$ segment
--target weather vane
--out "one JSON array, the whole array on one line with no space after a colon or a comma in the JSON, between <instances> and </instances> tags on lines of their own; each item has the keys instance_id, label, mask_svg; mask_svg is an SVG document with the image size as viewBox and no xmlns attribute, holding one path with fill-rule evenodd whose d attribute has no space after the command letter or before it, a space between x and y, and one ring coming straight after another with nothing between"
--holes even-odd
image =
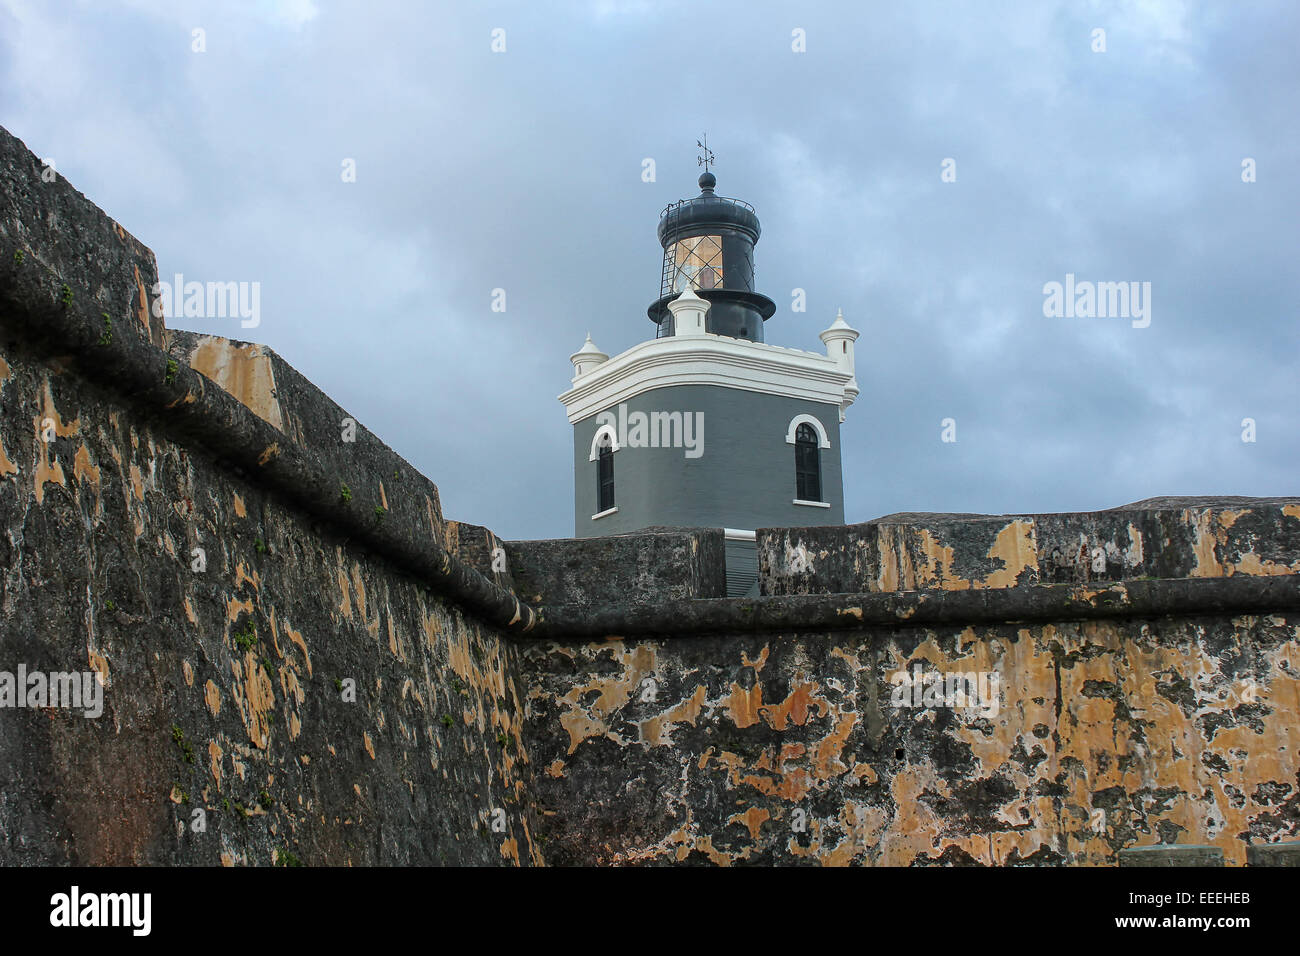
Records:
<instances>
[{"instance_id":1,"label":"weather vane","mask_svg":"<svg viewBox=\"0 0 1300 956\"><path fill-rule=\"evenodd\" d=\"M707 134L704 134L703 141L697 140L697 146L703 151L702 155L697 157L697 164L704 166L706 174L709 170L709 166L712 164L716 165L716 160L712 151L707 148Z\"/></svg>"}]
</instances>

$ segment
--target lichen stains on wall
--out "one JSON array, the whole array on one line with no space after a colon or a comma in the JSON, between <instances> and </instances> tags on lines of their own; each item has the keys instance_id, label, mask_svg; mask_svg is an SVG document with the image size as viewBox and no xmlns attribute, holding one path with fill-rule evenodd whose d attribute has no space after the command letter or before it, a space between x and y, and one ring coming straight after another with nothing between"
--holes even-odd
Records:
<instances>
[{"instance_id":1,"label":"lichen stains on wall","mask_svg":"<svg viewBox=\"0 0 1300 956\"><path fill-rule=\"evenodd\" d=\"M1261 557L1254 549L1259 536L1249 534L1234 541L1233 528L1242 517L1254 515L1251 509L1228 509L1222 510L1201 509L1183 511L1183 520L1193 525L1195 529L1194 549L1196 564L1188 575L1192 577L1223 577L1238 574L1273 576L1300 573L1300 557L1293 561L1279 561ZM1300 520L1300 506L1288 505L1279 509L1285 517Z\"/></svg>"},{"instance_id":2,"label":"lichen stains on wall","mask_svg":"<svg viewBox=\"0 0 1300 956\"><path fill-rule=\"evenodd\" d=\"M3 441L0 441L0 479L17 474L19 470L17 465L8 457L4 447ZM10 377L11 370L7 361L0 357L0 399L3 399L5 386Z\"/></svg>"},{"instance_id":3,"label":"lichen stains on wall","mask_svg":"<svg viewBox=\"0 0 1300 956\"><path fill-rule=\"evenodd\" d=\"M876 590L889 591L935 588L954 590L1013 587L1022 579L1022 572L1038 570L1037 549L1032 522L1015 520L998 530L992 543L983 556L994 564L984 577L964 577L954 570L955 548L942 545L929 529L904 526L886 526L881 528L879 569L875 576Z\"/></svg>"},{"instance_id":4,"label":"lichen stains on wall","mask_svg":"<svg viewBox=\"0 0 1300 956\"><path fill-rule=\"evenodd\" d=\"M550 769L537 779L552 862L601 864L674 862L914 865L944 863L1003 865L1027 862L1113 865L1119 848L1160 842L1207 842L1222 847L1229 863L1243 864L1247 842L1293 838L1300 829L1299 729L1290 717L1300 706L1300 621L1276 615L1229 620L1153 621L1126 628L1107 622L825 635L534 644L526 657L537 683L528 703L534 757ZM1000 688L997 709L896 706L890 676L919 666L927 673L996 673Z\"/></svg>"}]
</instances>

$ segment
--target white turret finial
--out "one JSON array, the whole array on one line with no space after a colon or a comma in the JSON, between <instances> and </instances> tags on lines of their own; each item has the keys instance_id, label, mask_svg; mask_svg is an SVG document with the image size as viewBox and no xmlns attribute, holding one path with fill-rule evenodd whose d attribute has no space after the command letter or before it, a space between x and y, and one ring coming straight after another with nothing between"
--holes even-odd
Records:
<instances>
[{"instance_id":1,"label":"white turret finial","mask_svg":"<svg viewBox=\"0 0 1300 956\"><path fill-rule=\"evenodd\" d=\"M822 333L820 336L825 343L828 337L828 333L844 333L853 332L853 339L857 339L857 334L856 330L852 329L844 319L842 309L838 309L836 317L830 327ZM842 336L829 336L837 338Z\"/></svg>"},{"instance_id":2,"label":"white turret finial","mask_svg":"<svg viewBox=\"0 0 1300 956\"><path fill-rule=\"evenodd\" d=\"M829 327L819 334L819 338L828 346L828 355L831 343L845 341L851 343L857 339L860 333L854 329L846 322L840 308L835 319ZM848 348L841 350L842 354L848 352Z\"/></svg>"},{"instance_id":3,"label":"white turret finial","mask_svg":"<svg viewBox=\"0 0 1300 956\"><path fill-rule=\"evenodd\" d=\"M574 380L608 360L609 356L601 351L594 343L589 332L581 349L570 356L570 360L575 369Z\"/></svg>"},{"instance_id":4,"label":"white turret finial","mask_svg":"<svg viewBox=\"0 0 1300 956\"><path fill-rule=\"evenodd\" d=\"M667 307L673 316L674 336L694 336L707 334L705 318L710 306L708 301L698 296L689 285L679 296L667 303Z\"/></svg>"}]
</instances>

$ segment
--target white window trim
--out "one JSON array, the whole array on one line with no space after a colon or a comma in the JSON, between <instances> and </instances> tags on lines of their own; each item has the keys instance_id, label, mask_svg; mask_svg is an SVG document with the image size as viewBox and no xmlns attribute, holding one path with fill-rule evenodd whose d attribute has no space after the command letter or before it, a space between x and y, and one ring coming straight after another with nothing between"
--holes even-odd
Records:
<instances>
[{"instance_id":1,"label":"white window trim","mask_svg":"<svg viewBox=\"0 0 1300 956\"><path fill-rule=\"evenodd\" d=\"M596 520L615 513L619 510L617 506L602 511L591 516L591 520Z\"/></svg>"},{"instance_id":2,"label":"white window trim","mask_svg":"<svg viewBox=\"0 0 1300 956\"><path fill-rule=\"evenodd\" d=\"M756 532L752 530L748 530L725 528L724 533L725 540L749 541L756 541Z\"/></svg>"},{"instance_id":3,"label":"white window trim","mask_svg":"<svg viewBox=\"0 0 1300 956\"><path fill-rule=\"evenodd\" d=\"M589 457L589 461L597 461L599 452L600 439L603 434L608 434L610 439L609 443L612 453L618 451L619 447L616 430L612 424L607 423L598 428L593 437L590 449Z\"/></svg>"},{"instance_id":4,"label":"white window trim","mask_svg":"<svg viewBox=\"0 0 1300 956\"><path fill-rule=\"evenodd\" d=\"M789 424L785 443L792 445L796 443L796 433L800 424L808 424L816 431L819 437L819 447L827 449L831 447L825 427L816 417L808 414L801 414L794 417Z\"/></svg>"},{"instance_id":5,"label":"white window trim","mask_svg":"<svg viewBox=\"0 0 1300 956\"><path fill-rule=\"evenodd\" d=\"M793 499L792 502L795 505L825 508L830 508L830 503L826 502L802 500L800 499Z\"/></svg>"}]
</instances>

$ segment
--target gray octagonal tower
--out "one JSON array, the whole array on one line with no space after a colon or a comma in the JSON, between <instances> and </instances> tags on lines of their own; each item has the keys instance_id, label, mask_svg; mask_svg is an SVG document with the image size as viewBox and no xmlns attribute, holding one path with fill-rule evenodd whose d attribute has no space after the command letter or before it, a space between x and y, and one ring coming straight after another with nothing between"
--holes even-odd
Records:
<instances>
[{"instance_id":1,"label":"gray octagonal tower","mask_svg":"<svg viewBox=\"0 0 1300 956\"><path fill-rule=\"evenodd\" d=\"M762 230L750 204L715 195L716 177L708 171L699 178L700 196L669 205L661 214L657 233L663 250L660 296L647 310L657 336L611 358L599 350L590 338L570 358L575 371L571 388L559 396L574 428L575 534L580 537L628 532L651 526L720 527L726 529L728 593L756 593L755 528L844 523L839 426L859 391L854 374L854 344L859 334L839 316L821 335L825 354L765 344L764 324L775 312L774 302L754 289L754 250Z\"/></svg>"}]
</instances>

